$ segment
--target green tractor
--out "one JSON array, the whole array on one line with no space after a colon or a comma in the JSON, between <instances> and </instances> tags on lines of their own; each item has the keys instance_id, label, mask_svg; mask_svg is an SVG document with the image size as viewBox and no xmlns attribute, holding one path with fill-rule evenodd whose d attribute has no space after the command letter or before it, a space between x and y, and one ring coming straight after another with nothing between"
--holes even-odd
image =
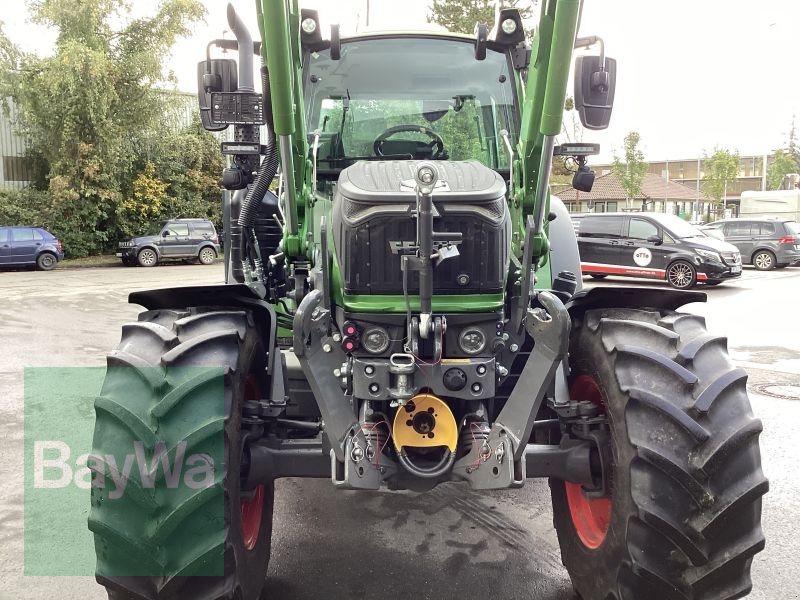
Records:
<instances>
[{"instance_id":1,"label":"green tractor","mask_svg":"<svg viewBox=\"0 0 800 600\"><path fill-rule=\"evenodd\" d=\"M112 599L256 600L264 585L270 553L275 479L287 477L329 478L339 490L426 490L452 480L479 491L522 487L530 477L547 477L564 566L583 600L636 599L726 600L748 594L752 559L764 546L760 499L767 490L758 444L761 423L751 413L744 374L728 357L725 338L707 333L702 317L675 311L684 304L705 301L704 293L620 287L583 290L575 235L566 207L548 190L552 162L563 158L574 166L576 188L590 190L594 177L586 158L598 151L594 144L557 145L574 48L600 45L600 53L575 59L574 102L586 129L604 129L610 121L617 70L598 37L577 38L582 0L545 0L533 39L527 40L518 11L500 9L493 29L478 23L472 36L441 33L363 34L343 39L336 26L324 37L316 12L299 8L297 0L258 0L260 43L229 5L228 22L236 40L214 40L198 70L200 113L206 129L231 131L221 150L231 158L223 176L225 284L136 292L129 299L147 310L124 328L96 406L95 455L119 457L110 473L127 485L125 495L93 486L89 525L95 536L98 579ZM215 466L203 485L178 485L167 465L190 453ZM119 465L131 448L154 465L149 471ZM214 46L238 53L238 60L211 57ZM261 86L255 86L255 57L261 57Z\"/></svg>"}]
</instances>

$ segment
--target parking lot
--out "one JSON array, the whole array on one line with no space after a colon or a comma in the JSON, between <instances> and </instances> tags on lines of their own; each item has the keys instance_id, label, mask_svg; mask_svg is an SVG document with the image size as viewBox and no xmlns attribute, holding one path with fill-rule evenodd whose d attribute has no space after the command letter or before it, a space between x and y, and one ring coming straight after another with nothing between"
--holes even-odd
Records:
<instances>
[{"instance_id":1,"label":"parking lot","mask_svg":"<svg viewBox=\"0 0 800 600\"><path fill-rule=\"evenodd\" d=\"M469 598L563 600L573 598L570 583L562 567L551 516L547 483L533 480L525 489L480 495L450 483L426 494L336 492L327 481L284 480L278 483L270 576L264 598L294 600L317 598L336 600L359 598ZM23 515L22 420L24 367L40 366L104 366L106 352L118 343L121 324L135 318L139 309L126 303L127 293L146 288L214 283L222 280L222 266L171 265L150 269L106 268L0 272L0 336L3 355L0 364L0 433L3 440L0 462L0 599L94 600L107 597L90 577L25 578L22 571ZM750 373L749 384L754 411L763 420L762 455L771 490L765 498L764 521L768 548L756 557L753 572L755 589L751 599L798 599L800 514L797 425L800 421L800 314L800 267L764 273L746 267L742 279L707 290L709 303L690 305L687 310L706 316L710 331L727 334L733 359ZM586 279L586 285L650 287L654 283L611 277L598 284Z\"/></svg>"}]
</instances>

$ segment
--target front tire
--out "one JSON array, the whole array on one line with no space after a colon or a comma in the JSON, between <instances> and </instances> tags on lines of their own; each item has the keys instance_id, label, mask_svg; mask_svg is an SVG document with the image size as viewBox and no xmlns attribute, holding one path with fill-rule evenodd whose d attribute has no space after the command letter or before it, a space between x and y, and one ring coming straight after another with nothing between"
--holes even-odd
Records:
<instances>
[{"instance_id":1,"label":"front tire","mask_svg":"<svg viewBox=\"0 0 800 600\"><path fill-rule=\"evenodd\" d=\"M751 588L750 569L753 556L765 546L760 523L761 497L769 487L761 469L758 436L763 426L752 414L746 390L746 374L733 366L727 354L725 338L708 335L703 318L679 313L624 309L603 309L588 311L575 323L570 346L572 400L595 401L607 415L612 439L611 496L604 498L587 498L580 486L551 479L554 520L564 562L575 588L583 600L733 600L747 595Z\"/></svg>"},{"instance_id":2,"label":"front tire","mask_svg":"<svg viewBox=\"0 0 800 600\"><path fill-rule=\"evenodd\" d=\"M690 289L696 285L697 281L697 277L696 270L693 265L686 261L678 260L669 265L666 272L666 281L673 287L682 290Z\"/></svg>"},{"instance_id":3,"label":"front tire","mask_svg":"<svg viewBox=\"0 0 800 600\"><path fill-rule=\"evenodd\" d=\"M137 257L137 261L140 266L145 267L155 267L158 263L158 256L155 250L151 248L144 248L138 252Z\"/></svg>"},{"instance_id":4,"label":"front tire","mask_svg":"<svg viewBox=\"0 0 800 600\"><path fill-rule=\"evenodd\" d=\"M149 492L135 466L127 479L129 493L112 500L107 489L93 487L89 526L95 537L98 582L106 587L110 600L257 600L264 585L270 552L274 487L270 484L244 492L240 476L242 431L241 410L244 400L262 398L262 390L269 390L266 375L267 358L262 339L249 312L194 310L186 311L151 311L141 314L138 322L124 325L121 345L107 357L109 367L100 397L96 401L97 416L92 455L117 455L118 465L138 440L143 440L149 457L160 441L171 449L186 441L186 456L194 454L224 456L224 468L215 469L215 485L199 490L182 487L167 490L166 476L156 479L155 489Z\"/></svg>"}]
</instances>

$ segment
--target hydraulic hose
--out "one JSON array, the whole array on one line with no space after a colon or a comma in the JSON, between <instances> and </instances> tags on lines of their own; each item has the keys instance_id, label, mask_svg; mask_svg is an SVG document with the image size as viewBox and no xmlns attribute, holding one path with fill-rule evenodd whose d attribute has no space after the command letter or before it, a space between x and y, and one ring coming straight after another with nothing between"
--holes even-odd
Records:
<instances>
[{"instance_id":1,"label":"hydraulic hose","mask_svg":"<svg viewBox=\"0 0 800 600\"><path fill-rule=\"evenodd\" d=\"M250 188L242 204L237 224L245 231L249 231L254 225L257 211L277 172L278 166L278 154L273 122L271 96L268 70L266 66L262 66L261 71L264 107L264 113L266 117L267 139L267 152L259 167L254 183Z\"/></svg>"}]
</instances>

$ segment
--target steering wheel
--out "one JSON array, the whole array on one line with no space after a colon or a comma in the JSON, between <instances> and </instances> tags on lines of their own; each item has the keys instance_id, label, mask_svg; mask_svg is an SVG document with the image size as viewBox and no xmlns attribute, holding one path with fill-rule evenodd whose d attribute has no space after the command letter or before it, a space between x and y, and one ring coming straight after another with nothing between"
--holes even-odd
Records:
<instances>
[{"instance_id":1,"label":"steering wheel","mask_svg":"<svg viewBox=\"0 0 800 600\"><path fill-rule=\"evenodd\" d=\"M445 155L443 138L435 131L425 126L410 124L403 124L386 129L376 138L373 145L373 149L376 156L386 156L382 151L383 145L390 137L396 134L405 132L416 133L426 134L431 140L426 146L430 148L432 153L431 158L436 159L443 158Z\"/></svg>"}]
</instances>

